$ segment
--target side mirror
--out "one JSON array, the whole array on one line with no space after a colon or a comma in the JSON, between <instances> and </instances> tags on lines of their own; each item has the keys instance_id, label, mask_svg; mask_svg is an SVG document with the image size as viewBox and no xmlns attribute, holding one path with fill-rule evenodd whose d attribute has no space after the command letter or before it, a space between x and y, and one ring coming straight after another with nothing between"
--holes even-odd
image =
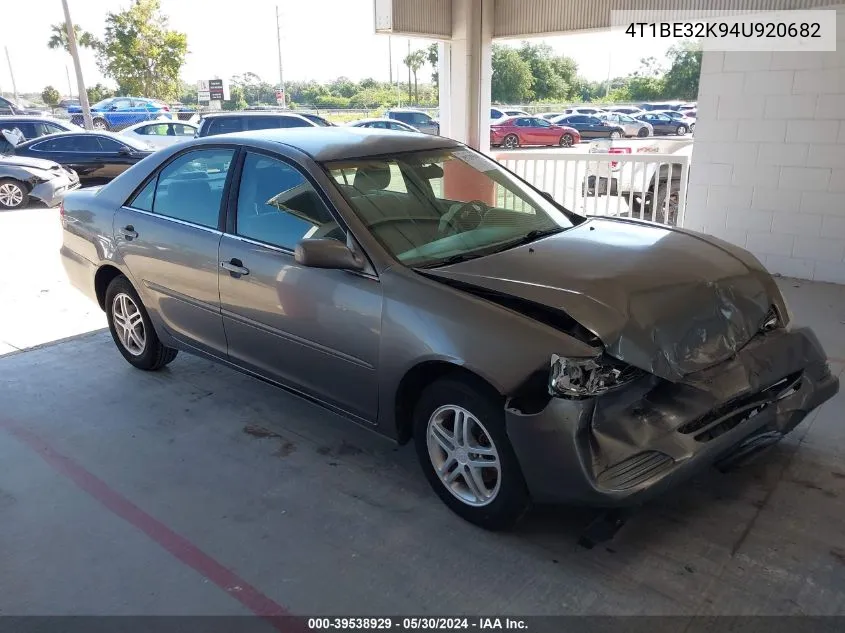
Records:
<instances>
[{"instance_id":1,"label":"side mirror","mask_svg":"<svg viewBox=\"0 0 845 633\"><path fill-rule=\"evenodd\" d=\"M118 154L122 155L123 156L131 155L133 153L131 149L125 146L123 146L118 150Z\"/></svg>"},{"instance_id":2,"label":"side mirror","mask_svg":"<svg viewBox=\"0 0 845 633\"><path fill-rule=\"evenodd\" d=\"M363 258L357 255L342 242L332 239L304 239L295 248L295 259L297 263L307 267L330 269L340 269L363 270L365 266Z\"/></svg>"}]
</instances>

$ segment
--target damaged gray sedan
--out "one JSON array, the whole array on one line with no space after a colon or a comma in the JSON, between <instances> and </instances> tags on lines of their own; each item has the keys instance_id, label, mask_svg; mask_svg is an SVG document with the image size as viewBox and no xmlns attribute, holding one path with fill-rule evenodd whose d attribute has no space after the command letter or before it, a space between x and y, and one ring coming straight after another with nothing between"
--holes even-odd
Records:
<instances>
[{"instance_id":1,"label":"damaged gray sedan","mask_svg":"<svg viewBox=\"0 0 845 633\"><path fill-rule=\"evenodd\" d=\"M490 529L509 527L534 503L571 503L610 508L637 505L710 465L734 464L779 440L839 389L813 332L792 326L788 307L771 277L750 253L709 236L631 220L583 218L568 211L490 159L444 137L351 128L254 132L200 139L156 152L98 191L71 193L64 202L62 256L70 279L105 310L117 350L140 370L160 370L182 350L220 362L303 396L399 442L414 441L423 472L440 498L463 518Z\"/></svg>"}]
</instances>

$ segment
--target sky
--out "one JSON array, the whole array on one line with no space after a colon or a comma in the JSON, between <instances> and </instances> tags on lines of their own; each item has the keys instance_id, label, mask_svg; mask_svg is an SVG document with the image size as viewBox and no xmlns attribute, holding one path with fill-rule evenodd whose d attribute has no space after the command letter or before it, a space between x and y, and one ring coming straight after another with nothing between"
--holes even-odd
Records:
<instances>
[{"instance_id":1,"label":"sky","mask_svg":"<svg viewBox=\"0 0 845 633\"><path fill-rule=\"evenodd\" d=\"M189 54L181 76L188 81L253 72L269 82L277 82L279 73L276 31L276 5L280 11L284 79L289 80L308 80L327 81L343 75L356 81L368 77L387 81L389 74L389 37L374 34L373 0L233 0L215 3L199 0L161 0L162 11L170 17L170 27L188 34ZM8 48L18 92L40 92L47 85L54 85L63 95L68 91L67 67L75 84L70 57L63 51L50 51L46 45L50 35L50 25L63 20L61 0L3 1L3 25L26 25L16 31L4 27L0 36L0 44ZM594 32L533 40L547 42L559 53L573 57L578 64L580 74L591 80L606 80L609 68L612 76L625 75L637 69L641 57L653 56L663 59L669 44L666 40L637 40L636 44L620 33ZM102 35L107 12L127 8L130 0L68 0L74 23L98 36ZM99 73L92 52L82 50L83 73L87 85L108 81ZM394 36L392 40L394 70L408 50L408 38ZM8 66L3 58L0 62L0 91L9 92L13 88ZM411 49L426 47L431 41L412 38ZM408 71L402 67L399 75L405 77ZM505 41L509 45L518 45L520 41Z\"/></svg>"}]
</instances>

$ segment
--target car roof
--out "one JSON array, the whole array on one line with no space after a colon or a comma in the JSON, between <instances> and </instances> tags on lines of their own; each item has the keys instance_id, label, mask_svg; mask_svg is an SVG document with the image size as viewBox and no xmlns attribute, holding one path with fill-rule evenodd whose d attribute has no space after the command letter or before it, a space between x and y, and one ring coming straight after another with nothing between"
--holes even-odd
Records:
<instances>
[{"instance_id":1,"label":"car roof","mask_svg":"<svg viewBox=\"0 0 845 633\"><path fill-rule=\"evenodd\" d=\"M393 124L405 125L407 126L409 124L404 124L403 122L388 118L378 117L373 118L366 118L355 121L350 124L352 127L356 124L377 122L381 122Z\"/></svg>"},{"instance_id":2,"label":"car roof","mask_svg":"<svg viewBox=\"0 0 845 633\"><path fill-rule=\"evenodd\" d=\"M115 139L122 143L127 144L126 137L121 137L119 134L108 131L91 131L81 128L77 130L64 131L45 135L35 138L26 140L17 146L20 147L43 141L62 137L84 135L90 135L101 136Z\"/></svg>"},{"instance_id":3,"label":"car roof","mask_svg":"<svg viewBox=\"0 0 845 633\"><path fill-rule=\"evenodd\" d=\"M34 122L49 122L63 125L72 126L74 125L67 120L63 120L52 117L36 115L25 115L0 115L0 123L10 120Z\"/></svg>"},{"instance_id":4,"label":"car roof","mask_svg":"<svg viewBox=\"0 0 845 633\"><path fill-rule=\"evenodd\" d=\"M146 120L135 123L121 129L121 131L143 127L149 125L169 124L169 123L185 125L192 127L197 128L197 124L187 121L175 120L163 118L161 119Z\"/></svg>"},{"instance_id":5,"label":"car roof","mask_svg":"<svg viewBox=\"0 0 845 633\"><path fill-rule=\"evenodd\" d=\"M275 117L282 116L298 118L309 120L300 114L288 111L275 110L271 111L263 110L252 110L250 111L242 110L236 111L227 111L202 113L202 118L213 118L238 116L259 117Z\"/></svg>"},{"instance_id":6,"label":"car roof","mask_svg":"<svg viewBox=\"0 0 845 633\"><path fill-rule=\"evenodd\" d=\"M350 126L338 126L334 127L273 129L241 132L203 138L198 144L209 144L218 143L225 138L243 141L251 141L261 144L276 143L297 149L317 161L322 162L401 154L405 152L422 151L462 147L461 143L445 137L411 132L398 134L394 131Z\"/></svg>"}]
</instances>

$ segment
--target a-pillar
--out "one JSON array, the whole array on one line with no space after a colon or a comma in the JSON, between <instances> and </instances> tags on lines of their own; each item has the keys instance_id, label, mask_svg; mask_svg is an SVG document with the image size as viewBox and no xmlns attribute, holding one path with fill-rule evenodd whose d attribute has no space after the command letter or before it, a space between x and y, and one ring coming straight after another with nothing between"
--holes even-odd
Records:
<instances>
[{"instance_id":1,"label":"a-pillar","mask_svg":"<svg viewBox=\"0 0 845 633\"><path fill-rule=\"evenodd\" d=\"M491 54L493 28L494 0L452 0L453 35L451 41L440 44L439 83L440 120L441 134L465 143L483 152L489 151L489 135L492 67Z\"/></svg>"}]
</instances>

